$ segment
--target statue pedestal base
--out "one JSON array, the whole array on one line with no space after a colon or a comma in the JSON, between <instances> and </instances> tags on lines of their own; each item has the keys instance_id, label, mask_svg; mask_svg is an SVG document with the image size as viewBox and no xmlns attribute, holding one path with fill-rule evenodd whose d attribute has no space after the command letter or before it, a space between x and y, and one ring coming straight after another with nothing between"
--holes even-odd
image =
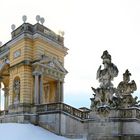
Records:
<instances>
[{"instance_id":1,"label":"statue pedestal base","mask_svg":"<svg viewBox=\"0 0 140 140\"><path fill-rule=\"evenodd\" d=\"M120 109L116 110L112 109L109 110L108 114L103 112L104 111L100 112L91 111L89 116L89 120L90 120L88 131L89 129L88 136L88 140L96 139L99 140L121 140L119 139L126 140L136 140L138 137L140 140L140 110L137 108L129 108L127 109Z\"/></svg>"}]
</instances>

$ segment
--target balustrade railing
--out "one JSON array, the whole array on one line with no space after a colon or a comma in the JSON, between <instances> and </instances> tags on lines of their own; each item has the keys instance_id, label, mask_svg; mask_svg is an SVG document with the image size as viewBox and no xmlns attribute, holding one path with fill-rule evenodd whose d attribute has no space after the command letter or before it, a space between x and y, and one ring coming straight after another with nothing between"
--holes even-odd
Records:
<instances>
[{"instance_id":1,"label":"balustrade railing","mask_svg":"<svg viewBox=\"0 0 140 140\"><path fill-rule=\"evenodd\" d=\"M8 114L8 110L1 110L0 112L0 116L7 115Z\"/></svg>"},{"instance_id":2,"label":"balustrade railing","mask_svg":"<svg viewBox=\"0 0 140 140\"><path fill-rule=\"evenodd\" d=\"M79 109L77 109L66 104L62 103L52 103L48 104L44 104L35 106L37 107L37 113L44 113L52 111L62 111L71 115L75 117L77 117L81 119L84 119L89 118L89 111L82 111Z\"/></svg>"}]
</instances>

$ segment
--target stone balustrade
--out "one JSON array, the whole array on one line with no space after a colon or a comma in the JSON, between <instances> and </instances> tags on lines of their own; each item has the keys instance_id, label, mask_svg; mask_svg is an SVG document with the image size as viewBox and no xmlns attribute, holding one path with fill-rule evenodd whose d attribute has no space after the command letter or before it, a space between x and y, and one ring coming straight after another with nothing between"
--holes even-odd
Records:
<instances>
[{"instance_id":1,"label":"stone balustrade","mask_svg":"<svg viewBox=\"0 0 140 140\"><path fill-rule=\"evenodd\" d=\"M68 114L81 119L85 119L89 118L89 111L82 111L78 109L75 108L63 103L52 103L48 104L36 105L37 109L37 113L40 114L44 114L48 112L52 112L53 110L53 112L58 111L65 112L63 113L68 113Z\"/></svg>"},{"instance_id":2,"label":"stone balustrade","mask_svg":"<svg viewBox=\"0 0 140 140\"><path fill-rule=\"evenodd\" d=\"M32 35L36 33L39 33L51 40L61 45L64 45L64 38L62 36L58 35L46 27L38 23L34 25L27 23L25 23L23 24L16 29L12 32L12 38L16 37L20 35L24 32L25 34L25 32L30 34Z\"/></svg>"},{"instance_id":3,"label":"stone balustrade","mask_svg":"<svg viewBox=\"0 0 140 140\"><path fill-rule=\"evenodd\" d=\"M0 116L7 115L8 114L8 110L4 110L0 111Z\"/></svg>"}]
</instances>

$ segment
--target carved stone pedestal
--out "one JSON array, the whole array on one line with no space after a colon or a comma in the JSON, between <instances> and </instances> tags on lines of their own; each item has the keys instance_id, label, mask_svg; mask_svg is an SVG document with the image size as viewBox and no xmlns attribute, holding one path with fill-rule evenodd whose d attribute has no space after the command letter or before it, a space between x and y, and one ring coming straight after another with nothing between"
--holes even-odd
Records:
<instances>
[{"instance_id":1,"label":"carved stone pedestal","mask_svg":"<svg viewBox=\"0 0 140 140\"><path fill-rule=\"evenodd\" d=\"M105 112L93 112L95 111L90 112L89 116L89 120L90 120L88 123L89 128L88 129L88 140L136 140L140 139L140 110L137 108L130 108L128 109L123 109L113 110L109 110L107 114L106 110Z\"/></svg>"}]
</instances>

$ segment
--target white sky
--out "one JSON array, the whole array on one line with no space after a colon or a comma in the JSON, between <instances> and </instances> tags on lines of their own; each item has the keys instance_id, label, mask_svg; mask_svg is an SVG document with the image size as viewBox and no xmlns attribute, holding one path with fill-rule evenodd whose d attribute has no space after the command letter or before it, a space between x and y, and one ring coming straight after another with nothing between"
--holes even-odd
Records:
<instances>
[{"instance_id":1,"label":"white sky","mask_svg":"<svg viewBox=\"0 0 140 140\"><path fill-rule=\"evenodd\" d=\"M114 85L117 85L122 79L122 75L126 69L129 69L132 74L131 79L136 81L138 88L136 93L139 97L140 91L140 63L139 65L140 57L139 51L140 43L140 0L38 0L26 0L22 1L16 0L1 0L0 7L0 16L1 20L0 25L0 40L3 44L7 42L10 38L11 24L15 24L17 27L22 24L21 16L25 14L28 18L27 21L33 24L36 24L35 16L39 14L40 15L45 18L46 21L44 25L55 31L60 29L65 31L65 45L69 50L65 60L65 67L69 72L66 77L65 82L65 102L76 107L84 106L89 107L90 105L90 99L92 96L91 86L97 87L99 85L96 79L96 72L98 68L102 63L101 57L103 50L108 50L112 57L112 62L118 67L119 71L119 76L114 79Z\"/></svg>"}]
</instances>

